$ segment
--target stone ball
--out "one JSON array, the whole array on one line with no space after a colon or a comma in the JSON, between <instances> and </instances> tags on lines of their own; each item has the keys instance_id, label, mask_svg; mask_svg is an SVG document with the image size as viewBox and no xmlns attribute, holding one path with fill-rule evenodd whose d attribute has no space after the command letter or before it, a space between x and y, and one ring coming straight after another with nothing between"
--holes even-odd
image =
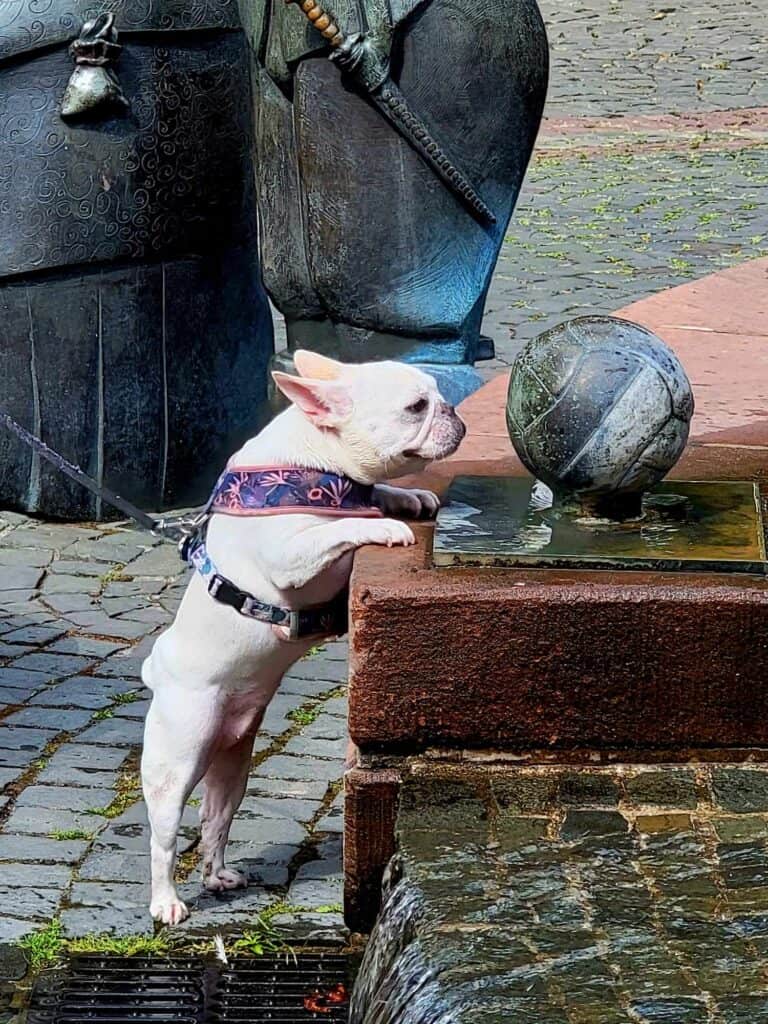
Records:
<instances>
[{"instance_id":1,"label":"stone ball","mask_svg":"<svg viewBox=\"0 0 768 1024\"><path fill-rule=\"evenodd\" d=\"M528 343L513 365L508 393L507 423L512 443L523 464L560 497L622 495L645 491L661 480L679 459L687 442L694 405L691 385L679 360L663 341L644 327L615 317L585 316L565 322Z\"/></svg>"}]
</instances>

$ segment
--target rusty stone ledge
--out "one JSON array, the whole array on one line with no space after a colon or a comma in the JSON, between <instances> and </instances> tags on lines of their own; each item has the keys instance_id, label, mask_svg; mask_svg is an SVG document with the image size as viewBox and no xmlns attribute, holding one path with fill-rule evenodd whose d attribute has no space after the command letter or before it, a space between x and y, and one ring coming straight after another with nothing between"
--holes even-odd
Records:
<instances>
[{"instance_id":1,"label":"rusty stone ledge","mask_svg":"<svg viewBox=\"0 0 768 1024\"><path fill-rule=\"evenodd\" d=\"M395 852L395 829L402 772L397 769L377 770L362 770L354 768L345 775L344 916L347 926L354 932L367 932L371 928L380 904L382 878L387 864Z\"/></svg>"},{"instance_id":2,"label":"rusty stone ledge","mask_svg":"<svg viewBox=\"0 0 768 1024\"><path fill-rule=\"evenodd\" d=\"M350 660L350 734L362 752L414 753L431 747L573 750L577 748L640 750L768 745L768 580L690 574L430 569L428 530L420 530L421 546L403 551L366 551L356 566L353 579Z\"/></svg>"}]
</instances>

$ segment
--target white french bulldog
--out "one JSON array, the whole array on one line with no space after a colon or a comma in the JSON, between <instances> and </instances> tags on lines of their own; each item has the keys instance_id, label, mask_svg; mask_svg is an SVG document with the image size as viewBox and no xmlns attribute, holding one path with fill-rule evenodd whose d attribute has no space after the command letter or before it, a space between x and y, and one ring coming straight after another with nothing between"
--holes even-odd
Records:
<instances>
[{"instance_id":1,"label":"white french bulldog","mask_svg":"<svg viewBox=\"0 0 768 1024\"><path fill-rule=\"evenodd\" d=\"M293 404L230 459L230 467L299 467L332 473L372 488L373 517L337 512L331 516L290 510L290 514L212 515L205 543L216 572L263 603L289 609L303 609L328 603L347 586L354 550L364 545L412 545L416 540L408 524L381 515L434 516L440 503L432 492L388 487L379 481L423 469L430 462L453 454L466 434L463 422L442 398L432 378L409 365L389 362L348 366L304 350L294 354L298 377L274 373L277 386ZM251 619L211 597L205 575L194 573L174 622L159 638L143 667L143 681L154 693L145 728L141 778L151 827L151 916L172 926L189 915L174 886L177 833L184 808L193 788L204 779L204 795L200 811L203 884L213 892L247 885L244 874L225 867L224 853L232 820L245 792L254 738L266 709L287 669L307 652L314 640L289 640L286 628Z\"/></svg>"}]
</instances>

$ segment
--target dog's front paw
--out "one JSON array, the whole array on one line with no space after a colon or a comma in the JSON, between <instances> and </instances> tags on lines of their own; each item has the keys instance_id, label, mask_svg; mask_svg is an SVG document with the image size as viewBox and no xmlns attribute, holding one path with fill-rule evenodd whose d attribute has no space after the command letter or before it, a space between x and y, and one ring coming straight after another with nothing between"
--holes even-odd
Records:
<instances>
[{"instance_id":1,"label":"dog's front paw","mask_svg":"<svg viewBox=\"0 0 768 1024\"><path fill-rule=\"evenodd\" d=\"M440 501L436 494L428 490L395 488L385 485L377 485L374 494L375 503L387 515L404 517L416 519L423 518L433 518L437 513L440 507Z\"/></svg>"},{"instance_id":2,"label":"dog's front paw","mask_svg":"<svg viewBox=\"0 0 768 1024\"><path fill-rule=\"evenodd\" d=\"M211 873L203 878L203 885L208 891L215 892L220 892L233 889L244 888L248 886L248 877L243 873L234 869L222 868L215 872Z\"/></svg>"},{"instance_id":3,"label":"dog's front paw","mask_svg":"<svg viewBox=\"0 0 768 1024\"><path fill-rule=\"evenodd\" d=\"M367 544L384 545L388 547L414 545L416 540L412 530L407 524L393 519L367 520L364 532L360 539L360 547Z\"/></svg>"},{"instance_id":4,"label":"dog's front paw","mask_svg":"<svg viewBox=\"0 0 768 1024\"><path fill-rule=\"evenodd\" d=\"M152 901L150 905L150 913L153 919L165 925L174 926L179 924L185 920L189 915L189 911L185 903L176 896L163 898Z\"/></svg>"},{"instance_id":5,"label":"dog's front paw","mask_svg":"<svg viewBox=\"0 0 768 1024\"><path fill-rule=\"evenodd\" d=\"M419 518L434 518L437 514L441 506L440 498L434 493L428 490L417 489L406 493L416 497L419 504L419 510L417 514Z\"/></svg>"}]
</instances>

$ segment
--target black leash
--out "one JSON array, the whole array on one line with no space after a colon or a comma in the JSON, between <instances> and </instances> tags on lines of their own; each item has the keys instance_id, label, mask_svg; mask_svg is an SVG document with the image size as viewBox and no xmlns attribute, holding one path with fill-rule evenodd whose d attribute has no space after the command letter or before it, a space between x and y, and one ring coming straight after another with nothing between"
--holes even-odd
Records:
<instances>
[{"instance_id":1,"label":"black leash","mask_svg":"<svg viewBox=\"0 0 768 1024\"><path fill-rule=\"evenodd\" d=\"M50 448L40 439L20 425L8 414L0 413L0 424L65 475L78 483L90 492L130 518L154 535L176 543L183 541L195 525L194 521L181 519L169 520L153 518L103 484L99 484L78 467Z\"/></svg>"}]
</instances>

